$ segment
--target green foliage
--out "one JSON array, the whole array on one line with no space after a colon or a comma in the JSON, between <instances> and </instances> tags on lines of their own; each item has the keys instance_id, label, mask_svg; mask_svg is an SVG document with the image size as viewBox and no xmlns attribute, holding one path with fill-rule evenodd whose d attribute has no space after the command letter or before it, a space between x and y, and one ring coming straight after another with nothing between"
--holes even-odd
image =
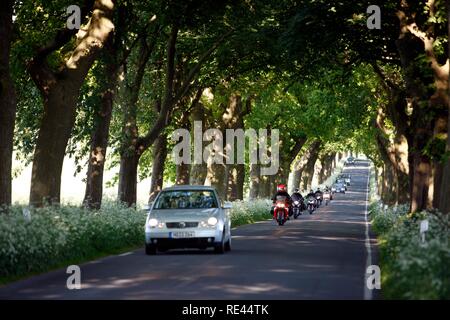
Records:
<instances>
[{"instance_id":1,"label":"green foliage","mask_svg":"<svg viewBox=\"0 0 450 320\"><path fill-rule=\"evenodd\" d=\"M231 212L232 227L252 223L263 220L267 220L272 218L271 213L270 215L271 202L267 200L254 200L250 201L237 201L233 202L233 206Z\"/></svg>"},{"instance_id":2,"label":"green foliage","mask_svg":"<svg viewBox=\"0 0 450 320\"><path fill-rule=\"evenodd\" d=\"M379 236L383 295L390 299L450 299L450 270L448 266L450 262L450 239L448 215L438 213L422 212L414 214L408 214L408 208L404 206L396 209L390 208L386 210L380 209L379 204L375 202L370 206L370 213L373 227ZM426 234L426 241L422 244L420 234L420 221L425 219L429 221L429 230Z\"/></svg>"}]
</instances>

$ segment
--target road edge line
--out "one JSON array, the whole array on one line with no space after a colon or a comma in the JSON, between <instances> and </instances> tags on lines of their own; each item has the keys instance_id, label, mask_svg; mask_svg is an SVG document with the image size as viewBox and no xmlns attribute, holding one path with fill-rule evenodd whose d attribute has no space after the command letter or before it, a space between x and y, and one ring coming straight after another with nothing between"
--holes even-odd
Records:
<instances>
[{"instance_id":1,"label":"road edge line","mask_svg":"<svg viewBox=\"0 0 450 320\"><path fill-rule=\"evenodd\" d=\"M367 270L370 265L372 265L372 252L370 240L369 230L368 211L367 212L368 204L369 186L371 169L370 164L368 168L367 184L367 188L365 204L365 244L367 256L366 259L366 268L364 274L364 300L372 300L373 296L372 290L370 290L367 286Z\"/></svg>"}]
</instances>

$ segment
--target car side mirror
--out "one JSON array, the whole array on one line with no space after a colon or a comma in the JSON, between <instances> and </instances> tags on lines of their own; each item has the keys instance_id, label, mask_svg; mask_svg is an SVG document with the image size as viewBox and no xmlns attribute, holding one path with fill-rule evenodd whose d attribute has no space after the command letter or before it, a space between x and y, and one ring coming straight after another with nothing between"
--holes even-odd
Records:
<instances>
[{"instance_id":1,"label":"car side mirror","mask_svg":"<svg viewBox=\"0 0 450 320\"><path fill-rule=\"evenodd\" d=\"M153 202L150 202L150 203L143 206L143 210L146 212L148 212L151 208L153 204Z\"/></svg>"},{"instance_id":2,"label":"car side mirror","mask_svg":"<svg viewBox=\"0 0 450 320\"><path fill-rule=\"evenodd\" d=\"M232 208L232 204L229 202L225 202L222 207L224 209L231 209Z\"/></svg>"}]
</instances>

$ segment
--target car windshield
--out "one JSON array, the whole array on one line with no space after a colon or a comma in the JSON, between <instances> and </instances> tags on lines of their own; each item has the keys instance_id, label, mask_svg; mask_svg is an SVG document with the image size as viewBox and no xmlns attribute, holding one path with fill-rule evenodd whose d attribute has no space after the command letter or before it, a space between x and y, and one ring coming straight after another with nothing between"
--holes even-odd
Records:
<instances>
[{"instance_id":1,"label":"car windshield","mask_svg":"<svg viewBox=\"0 0 450 320\"><path fill-rule=\"evenodd\" d=\"M212 208L217 208L218 206L217 200L215 196L213 191L207 190L174 190L172 191L162 191L157 200L155 204L154 209L189 209Z\"/></svg>"}]
</instances>

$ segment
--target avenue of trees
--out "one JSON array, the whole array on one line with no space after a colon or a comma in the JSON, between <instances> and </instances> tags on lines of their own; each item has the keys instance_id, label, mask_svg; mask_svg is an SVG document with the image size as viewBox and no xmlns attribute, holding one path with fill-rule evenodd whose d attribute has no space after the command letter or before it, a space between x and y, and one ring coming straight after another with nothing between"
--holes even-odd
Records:
<instances>
[{"instance_id":1,"label":"avenue of trees","mask_svg":"<svg viewBox=\"0 0 450 320\"><path fill-rule=\"evenodd\" d=\"M382 201L389 204L409 204L412 212L434 208L446 213L450 212L449 57L450 1L436 0L419 1L405 0L372 1L328 0L235 0L213 1L191 0L79 0L77 4L69 0L2 0L0 4L0 206L5 213L11 202L12 161L14 153L21 162L33 164L29 204L35 206L60 203L62 162L67 155L75 158L80 168L87 168L84 205L92 209L101 207L104 183L115 183L118 200L132 207L136 202L136 185L141 178L150 177L149 200L170 181L180 184L206 184L215 186L224 199L263 198L272 195L278 182L286 183L291 172L293 184L304 190L310 186L316 165L320 164L319 182L324 181L336 164L349 151L367 155L376 167ZM249 164L250 147L247 143L244 164L173 164L171 133L182 127L193 134L195 121L202 121L203 131L215 127L225 134L225 129L280 129L280 166L276 175L261 175L261 164ZM81 29L67 28L67 7L74 4L81 8ZM369 29L367 7L377 4L381 10L381 29ZM117 178L106 182L102 175L108 166L120 168Z\"/></svg>"}]
</instances>

